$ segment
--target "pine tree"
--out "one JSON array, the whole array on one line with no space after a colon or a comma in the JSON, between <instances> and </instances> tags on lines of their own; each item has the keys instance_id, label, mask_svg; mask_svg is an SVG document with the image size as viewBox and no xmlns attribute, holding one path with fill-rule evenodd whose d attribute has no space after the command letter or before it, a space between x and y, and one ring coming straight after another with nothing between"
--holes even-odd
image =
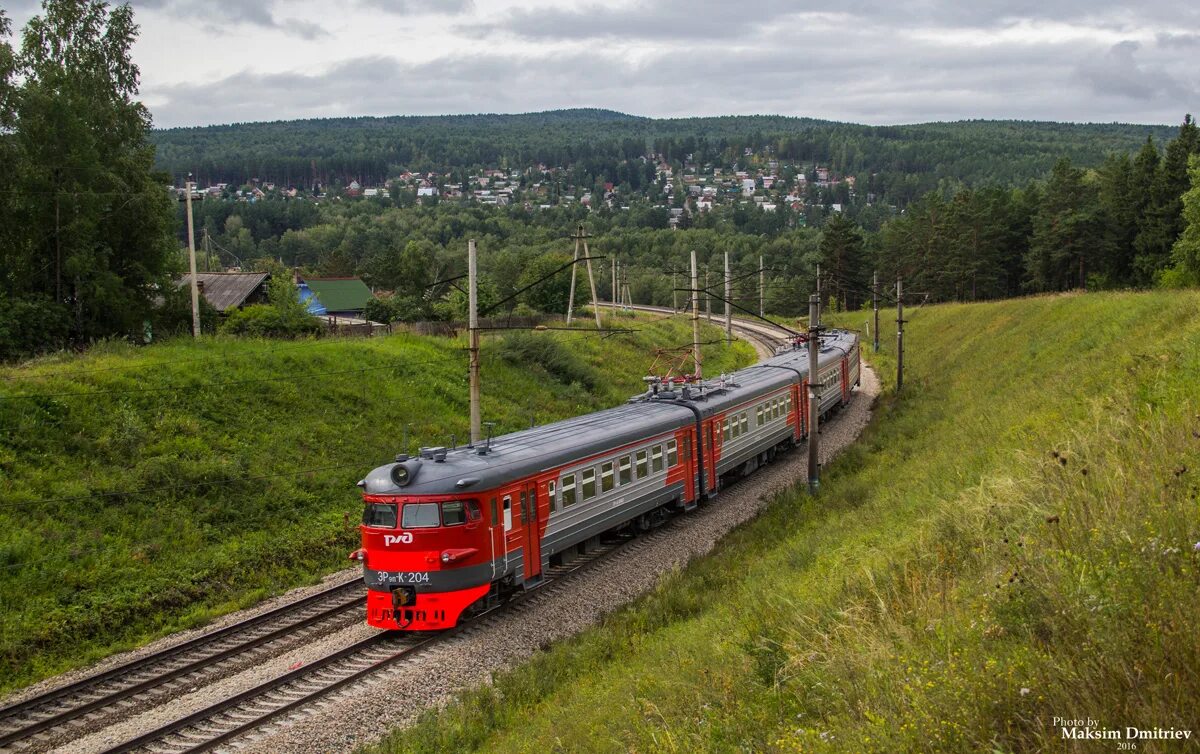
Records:
<instances>
[{"instance_id":1,"label":"pine tree","mask_svg":"<svg viewBox=\"0 0 1200 754\"><path fill-rule=\"evenodd\" d=\"M862 300L862 291L865 286L862 271L864 239L858 225L841 213L834 213L823 229L820 247L823 268L822 276L828 284L828 288L839 311L857 308Z\"/></svg>"},{"instance_id":2,"label":"pine tree","mask_svg":"<svg viewBox=\"0 0 1200 754\"><path fill-rule=\"evenodd\" d=\"M1084 288L1087 284L1088 266L1101 239L1098 209L1094 190L1084 182L1084 172L1072 166L1068 158L1062 158L1056 164L1047 183L1042 204L1033 220L1033 232L1026 260L1027 288L1036 291L1064 290L1073 287Z\"/></svg>"},{"instance_id":3,"label":"pine tree","mask_svg":"<svg viewBox=\"0 0 1200 754\"><path fill-rule=\"evenodd\" d=\"M1157 274L1166 267L1170 259L1173 245L1183 229L1181 196L1188 188L1187 168L1189 156L1200 151L1200 130L1189 113L1185 118L1177 136L1168 144L1150 190L1149 200L1135 243L1134 267L1137 283L1146 284L1153 282Z\"/></svg>"}]
</instances>

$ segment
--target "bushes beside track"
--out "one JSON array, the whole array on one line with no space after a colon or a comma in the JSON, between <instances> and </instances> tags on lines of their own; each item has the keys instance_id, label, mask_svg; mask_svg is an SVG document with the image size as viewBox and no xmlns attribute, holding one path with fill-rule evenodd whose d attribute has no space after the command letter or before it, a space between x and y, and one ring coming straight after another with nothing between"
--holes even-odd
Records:
<instances>
[{"instance_id":1,"label":"bushes beside track","mask_svg":"<svg viewBox=\"0 0 1200 754\"><path fill-rule=\"evenodd\" d=\"M214 617L346 566L345 554L356 546L360 508L355 480L399 451L408 428L409 450L467 437L467 367L464 340L398 335L386 337L283 342L225 338L181 339L143 348L107 343L80 357L55 355L0 371L0 692L181 628L201 625ZM523 336L553 342L571 361L570 380L504 351L503 338L485 340L483 414L501 433L617 404L639 391L655 349L691 342L687 322L636 323L637 333L601 338L584 331ZM731 351L714 344L704 356L725 369L755 360L750 346L739 342Z\"/></svg>"},{"instance_id":2,"label":"bushes beside track","mask_svg":"<svg viewBox=\"0 0 1200 754\"><path fill-rule=\"evenodd\" d=\"M1179 293L1069 295L909 310L905 393L894 394L893 332L884 331L885 352L874 357L885 388L875 420L857 445L826 469L818 499L798 489L780 497L764 515L731 534L714 552L594 629L553 647L373 748L377 752L488 751L946 751L961 752L1092 751L1097 745L1066 740L1052 718L1094 719L1098 728L1190 728L1192 742L1141 741L1138 750L1184 751L1200 736L1195 700L1200 698L1200 515L1200 294Z\"/></svg>"}]
</instances>

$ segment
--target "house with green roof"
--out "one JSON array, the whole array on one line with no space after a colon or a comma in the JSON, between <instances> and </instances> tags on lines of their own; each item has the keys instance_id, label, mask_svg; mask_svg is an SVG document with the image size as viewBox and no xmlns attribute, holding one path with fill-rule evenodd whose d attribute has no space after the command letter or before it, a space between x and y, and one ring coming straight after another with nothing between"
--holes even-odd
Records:
<instances>
[{"instance_id":1,"label":"house with green roof","mask_svg":"<svg viewBox=\"0 0 1200 754\"><path fill-rule=\"evenodd\" d=\"M374 295L361 279L354 277L342 277L340 278L297 278L297 286L301 303L305 304L308 312L316 316L337 316L356 317L361 316L367 302L373 299Z\"/></svg>"}]
</instances>

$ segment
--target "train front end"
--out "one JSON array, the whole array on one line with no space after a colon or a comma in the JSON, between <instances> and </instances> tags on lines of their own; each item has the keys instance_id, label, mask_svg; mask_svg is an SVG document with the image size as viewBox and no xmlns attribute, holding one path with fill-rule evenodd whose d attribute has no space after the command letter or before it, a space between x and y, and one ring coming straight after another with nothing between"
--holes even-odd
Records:
<instances>
[{"instance_id":1,"label":"train front end","mask_svg":"<svg viewBox=\"0 0 1200 754\"><path fill-rule=\"evenodd\" d=\"M411 631L435 631L455 627L465 611L488 594L494 576L490 533L477 498L459 494L403 494L419 469L420 460L400 459L395 463L374 470L363 482L364 513L361 528L362 548L351 555L362 562L367 593L367 623L377 628Z\"/></svg>"}]
</instances>

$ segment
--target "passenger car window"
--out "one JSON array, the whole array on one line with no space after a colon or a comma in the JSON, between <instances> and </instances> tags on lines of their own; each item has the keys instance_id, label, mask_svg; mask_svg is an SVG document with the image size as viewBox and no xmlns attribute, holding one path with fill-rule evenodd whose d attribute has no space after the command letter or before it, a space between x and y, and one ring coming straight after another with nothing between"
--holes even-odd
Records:
<instances>
[{"instance_id":1,"label":"passenger car window","mask_svg":"<svg viewBox=\"0 0 1200 754\"><path fill-rule=\"evenodd\" d=\"M556 496L556 482L552 480L547 483L547 487L549 503L549 509L551 513L556 512L556 505L557 501Z\"/></svg>"},{"instance_id":2,"label":"passenger car window","mask_svg":"<svg viewBox=\"0 0 1200 754\"><path fill-rule=\"evenodd\" d=\"M562 499L562 504L564 508L571 506L576 503L575 475L572 474L563 476L561 493Z\"/></svg>"},{"instance_id":3,"label":"passenger car window","mask_svg":"<svg viewBox=\"0 0 1200 754\"><path fill-rule=\"evenodd\" d=\"M614 471L614 463L610 461L601 465L601 491L606 492L612 490L615 484Z\"/></svg>"},{"instance_id":4,"label":"passenger car window","mask_svg":"<svg viewBox=\"0 0 1200 754\"><path fill-rule=\"evenodd\" d=\"M463 501L449 501L441 504L442 521L444 526L452 526L461 525L466 523L466 508Z\"/></svg>"},{"instance_id":5,"label":"passenger car window","mask_svg":"<svg viewBox=\"0 0 1200 754\"><path fill-rule=\"evenodd\" d=\"M656 445L652 448L651 455L653 472L659 472L663 470L663 450L661 445Z\"/></svg>"},{"instance_id":6,"label":"passenger car window","mask_svg":"<svg viewBox=\"0 0 1200 754\"><path fill-rule=\"evenodd\" d=\"M756 422L757 426L762 426L764 423L764 413L763 408L761 405L756 408Z\"/></svg>"},{"instance_id":7,"label":"passenger car window","mask_svg":"<svg viewBox=\"0 0 1200 754\"><path fill-rule=\"evenodd\" d=\"M427 528L434 528L439 526L439 505L435 503L410 503L404 505L401 525L404 529Z\"/></svg>"},{"instance_id":8,"label":"passenger car window","mask_svg":"<svg viewBox=\"0 0 1200 754\"><path fill-rule=\"evenodd\" d=\"M619 472L619 480L622 485L630 483L632 479L631 456L626 455L620 458L618 462Z\"/></svg>"},{"instance_id":9,"label":"passenger car window","mask_svg":"<svg viewBox=\"0 0 1200 754\"><path fill-rule=\"evenodd\" d=\"M596 496L595 469L586 469L581 474L581 480L580 484L581 488L582 499L586 501Z\"/></svg>"},{"instance_id":10,"label":"passenger car window","mask_svg":"<svg viewBox=\"0 0 1200 754\"><path fill-rule=\"evenodd\" d=\"M743 413L740 418L741 426L741 432L744 433L748 431L748 419L747 414Z\"/></svg>"},{"instance_id":11,"label":"passenger car window","mask_svg":"<svg viewBox=\"0 0 1200 754\"><path fill-rule=\"evenodd\" d=\"M723 440L728 441L732 438L731 431L731 427L730 423L727 418L723 423Z\"/></svg>"},{"instance_id":12,"label":"passenger car window","mask_svg":"<svg viewBox=\"0 0 1200 754\"><path fill-rule=\"evenodd\" d=\"M379 528L396 528L397 508L396 504L380 503L368 503L364 509L362 521L365 526Z\"/></svg>"},{"instance_id":13,"label":"passenger car window","mask_svg":"<svg viewBox=\"0 0 1200 754\"><path fill-rule=\"evenodd\" d=\"M647 451L642 450L636 452L636 475L638 479L642 479L648 475L647 455Z\"/></svg>"},{"instance_id":14,"label":"passenger car window","mask_svg":"<svg viewBox=\"0 0 1200 754\"><path fill-rule=\"evenodd\" d=\"M678 460L677 443L675 440L669 440L666 446L667 458L667 467L673 467L676 465Z\"/></svg>"}]
</instances>

